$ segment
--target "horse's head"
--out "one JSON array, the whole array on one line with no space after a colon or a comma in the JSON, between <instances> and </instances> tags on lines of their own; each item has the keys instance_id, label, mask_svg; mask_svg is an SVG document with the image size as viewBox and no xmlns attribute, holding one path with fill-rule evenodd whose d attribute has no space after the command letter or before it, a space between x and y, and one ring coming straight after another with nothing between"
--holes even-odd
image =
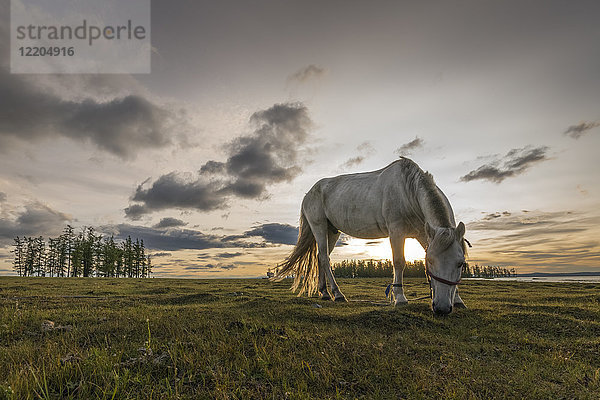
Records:
<instances>
[{"instance_id":1,"label":"horse's head","mask_svg":"<svg viewBox=\"0 0 600 400\"><path fill-rule=\"evenodd\" d=\"M432 295L432 308L435 314L445 315L451 313L453 309L454 299L456 292L456 285L461 281L461 275L465 262L465 246L464 239L465 227L461 221L456 228L444 228L432 226L427 222L425 228L428 244L426 252L426 272L429 279Z\"/></svg>"}]
</instances>

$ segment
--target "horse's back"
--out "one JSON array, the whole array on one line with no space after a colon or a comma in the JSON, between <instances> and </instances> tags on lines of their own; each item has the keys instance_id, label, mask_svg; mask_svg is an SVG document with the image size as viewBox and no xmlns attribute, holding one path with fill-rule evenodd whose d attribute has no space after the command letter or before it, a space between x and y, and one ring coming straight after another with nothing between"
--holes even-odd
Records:
<instances>
[{"instance_id":1,"label":"horse's back","mask_svg":"<svg viewBox=\"0 0 600 400\"><path fill-rule=\"evenodd\" d=\"M397 199L403 189L404 173L408 163L416 164L408 159L400 159L379 170L360 173L342 175L319 180L306 195L303 204L303 210L316 216L320 213L325 217L338 229L352 236L367 238L387 237L388 233L387 228L387 216L384 209L389 197Z\"/></svg>"},{"instance_id":2,"label":"horse's back","mask_svg":"<svg viewBox=\"0 0 600 400\"><path fill-rule=\"evenodd\" d=\"M365 200L371 199L379 201L379 198L373 198L373 195L381 195L385 190L396 189L405 181L408 170L420 169L416 163L409 159L405 158L401 158L378 170L373 171L341 175L333 177L324 178L320 180L313 186L309 192L314 192L319 193L325 203L338 196L346 196L345 201L350 201L355 200L359 201L364 205L369 205Z\"/></svg>"}]
</instances>

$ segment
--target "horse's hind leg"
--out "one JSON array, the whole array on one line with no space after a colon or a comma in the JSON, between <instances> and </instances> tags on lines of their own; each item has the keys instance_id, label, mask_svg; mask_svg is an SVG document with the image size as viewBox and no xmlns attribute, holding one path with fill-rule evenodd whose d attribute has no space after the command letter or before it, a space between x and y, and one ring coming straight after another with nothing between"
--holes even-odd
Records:
<instances>
[{"instance_id":1,"label":"horse's hind leg","mask_svg":"<svg viewBox=\"0 0 600 400\"><path fill-rule=\"evenodd\" d=\"M335 301L347 301L346 298L339 288L334 278L329 259L329 242L327 220L324 218L324 223L318 222L314 223L309 219L312 231L317 243L318 255L318 261L319 275L321 275L321 271L324 271L324 274L328 281Z\"/></svg>"},{"instance_id":2,"label":"horse's hind leg","mask_svg":"<svg viewBox=\"0 0 600 400\"><path fill-rule=\"evenodd\" d=\"M302 209L317 243L317 252L319 275L318 289L322 289L324 285L326 294L326 287L325 280L321 278L323 273L326 279L329 283L335 301L347 301L345 297L339 288L336 282L330 265L329 254L329 238L330 224L324 212L320 197L314 188L308 192L303 201Z\"/></svg>"},{"instance_id":3,"label":"horse's hind leg","mask_svg":"<svg viewBox=\"0 0 600 400\"><path fill-rule=\"evenodd\" d=\"M323 270L331 288L332 293L334 296L334 301L348 301L339 288L333 274L330 263L329 254L329 238L327 230L327 226L325 223L324 229L316 228L318 229L313 228L311 223L311 228L315 237L317 242L318 254L319 271Z\"/></svg>"},{"instance_id":4,"label":"horse's hind leg","mask_svg":"<svg viewBox=\"0 0 600 400\"><path fill-rule=\"evenodd\" d=\"M319 272L318 289L322 300L330 300L331 298L329 293L327 289L326 274L327 276L325 264L319 262ZM328 234L328 254L330 255L333 250L338 239L340 235L339 231L336 230L335 232L329 229Z\"/></svg>"},{"instance_id":5,"label":"horse's hind leg","mask_svg":"<svg viewBox=\"0 0 600 400\"><path fill-rule=\"evenodd\" d=\"M331 297L327 289L326 277L326 273L325 268L321 267L321 262L319 262L319 267L318 288L318 292L319 290L321 300L331 300Z\"/></svg>"}]
</instances>

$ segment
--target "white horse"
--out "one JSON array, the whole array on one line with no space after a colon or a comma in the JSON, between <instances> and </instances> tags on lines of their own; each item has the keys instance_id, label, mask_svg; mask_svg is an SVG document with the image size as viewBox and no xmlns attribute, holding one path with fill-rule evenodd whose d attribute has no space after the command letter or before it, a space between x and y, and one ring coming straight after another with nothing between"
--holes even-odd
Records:
<instances>
[{"instance_id":1,"label":"white horse","mask_svg":"<svg viewBox=\"0 0 600 400\"><path fill-rule=\"evenodd\" d=\"M293 290L300 288L299 296L306 291L309 296L318 290L323 300L330 300L326 278L336 301L348 301L337 285L331 268L329 256L342 232L354 237L369 239L389 237L392 250L394 271L393 290L395 305L406 304L407 300L403 292L404 244L406 238L416 238L426 250L426 273L430 282L433 311L437 314L449 314L454 307L465 307L457 288L465 262L466 247L464 237L465 227L462 221L456 226L452 209L447 198L434 182L432 176L408 158L400 158L384 168L376 171L343 175L319 180L304 197L301 209L300 228L298 241L293 251L281 265L274 279L279 280L291 274L295 275Z\"/></svg>"}]
</instances>

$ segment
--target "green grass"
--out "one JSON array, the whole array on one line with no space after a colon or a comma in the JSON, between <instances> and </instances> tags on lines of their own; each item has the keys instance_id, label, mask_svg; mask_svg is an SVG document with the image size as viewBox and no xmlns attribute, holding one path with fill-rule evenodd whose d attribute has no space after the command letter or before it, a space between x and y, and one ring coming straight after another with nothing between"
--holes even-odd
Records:
<instances>
[{"instance_id":1,"label":"green grass","mask_svg":"<svg viewBox=\"0 0 600 400\"><path fill-rule=\"evenodd\" d=\"M328 398L485 399L501 398L518 399L598 399L600 395L600 285L569 283L529 283L470 281L461 285L461 295L469 307L445 317L433 317L426 299L398 308L364 302L336 303L296 297L288 289L290 282L274 283L262 280L72 279L0 277L0 398L146 399L246 398L319 399ZM340 286L349 299L383 301L387 279L340 279ZM408 279L405 292L410 299L429 293L423 279ZM42 322L53 321L55 330L42 331Z\"/></svg>"}]
</instances>

